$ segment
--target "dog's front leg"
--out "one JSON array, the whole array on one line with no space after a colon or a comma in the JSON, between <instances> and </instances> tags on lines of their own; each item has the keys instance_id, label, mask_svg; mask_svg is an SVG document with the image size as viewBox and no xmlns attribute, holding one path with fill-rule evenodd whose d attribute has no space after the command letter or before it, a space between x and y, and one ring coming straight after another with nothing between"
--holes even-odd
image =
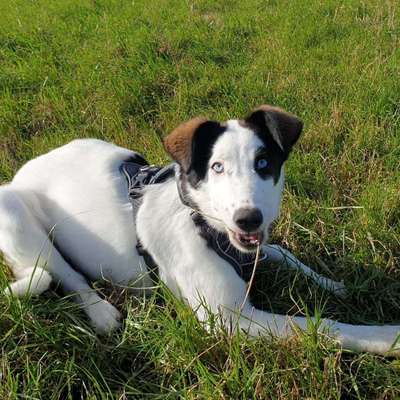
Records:
<instances>
[{"instance_id":1,"label":"dog's front leg","mask_svg":"<svg viewBox=\"0 0 400 400\"><path fill-rule=\"evenodd\" d=\"M197 317L207 325L210 321L210 313L220 315L217 319L212 319L213 323L218 320L228 331L238 329L251 336L272 335L281 338L285 338L295 335L297 329L306 330L310 322L316 324L319 331L338 341L344 348L356 351L367 351L373 353L382 354L386 353L400 355L400 347L395 348L394 353L390 352L400 332L400 326L366 326L346 324L327 319L317 320L313 318L308 319L301 316L290 316L271 313L263 311L254 307L246 296L247 284L228 263L224 261L212 251L204 248L202 253L196 252L197 248L192 248L193 252L189 253L185 263L180 262L181 258L164 259L164 265L169 265L168 269L160 268L160 277L167 286L178 296L186 301L196 313Z\"/></svg>"},{"instance_id":2,"label":"dog's front leg","mask_svg":"<svg viewBox=\"0 0 400 400\"><path fill-rule=\"evenodd\" d=\"M285 249L278 245L264 245L263 250L267 256L269 261L300 271L304 274L312 279L321 287L325 289L333 292L337 295L342 297L346 295L346 291L345 286L343 282L334 281L328 278L322 276L317 273L297 259L295 256Z\"/></svg>"},{"instance_id":3,"label":"dog's front leg","mask_svg":"<svg viewBox=\"0 0 400 400\"><path fill-rule=\"evenodd\" d=\"M245 302L246 283L229 267L225 269L219 267L212 280L198 269L196 273L193 269L191 274L186 274L180 281L180 296L184 298L196 312L198 318L207 324L209 320L209 314L220 314L218 319L228 331L239 329L250 336L255 337L266 335L270 335L281 338L288 338L295 335L298 330L307 330L310 323L315 325L319 332L326 335L335 340L344 348L356 351L365 351L378 354L400 355L400 348L396 341L400 331L400 326L383 325L381 326L351 325L327 319L306 318L301 316L290 316L271 313L255 308L247 298ZM194 281L198 284L193 285Z\"/></svg>"}]
</instances>

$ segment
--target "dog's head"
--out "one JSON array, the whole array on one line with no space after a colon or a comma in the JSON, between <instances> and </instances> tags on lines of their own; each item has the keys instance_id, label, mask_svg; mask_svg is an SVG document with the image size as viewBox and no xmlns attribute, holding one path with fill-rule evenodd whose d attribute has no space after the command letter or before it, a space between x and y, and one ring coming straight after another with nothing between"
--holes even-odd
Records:
<instances>
[{"instance_id":1,"label":"dog's head","mask_svg":"<svg viewBox=\"0 0 400 400\"><path fill-rule=\"evenodd\" d=\"M227 233L232 244L241 251L254 251L258 243L264 243L268 238L269 226L278 217L284 180L283 165L302 130L303 124L297 117L278 108L263 104L243 120L232 120L222 123L201 118L195 118L179 126L166 138L164 143L167 151L180 166L179 183L184 200L191 205L218 231Z\"/></svg>"}]
</instances>

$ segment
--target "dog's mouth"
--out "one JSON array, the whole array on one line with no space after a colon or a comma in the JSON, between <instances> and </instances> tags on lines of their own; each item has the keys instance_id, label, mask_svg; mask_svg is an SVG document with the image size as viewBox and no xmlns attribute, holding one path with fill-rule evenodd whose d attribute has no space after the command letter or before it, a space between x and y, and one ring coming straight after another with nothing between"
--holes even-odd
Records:
<instances>
[{"instance_id":1,"label":"dog's mouth","mask_svg":"<svg viewBox=\"0 0 400 400\"><path fill-rule=\"evenodd\" d=\"M263 243L264 237L264 233L262 232L247 233L241 232L235 232L230 230L229 235L232 243L241 250L248 252L255 251L257 247Z\"/></svg>"}]
</instances>

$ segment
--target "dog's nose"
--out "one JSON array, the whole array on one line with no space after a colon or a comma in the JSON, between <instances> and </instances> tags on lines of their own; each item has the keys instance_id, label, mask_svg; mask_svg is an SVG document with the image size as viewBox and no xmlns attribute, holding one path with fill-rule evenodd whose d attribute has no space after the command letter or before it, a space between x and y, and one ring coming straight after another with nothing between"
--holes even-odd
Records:
<instances>
[{"instance_id":1,"label":"dog's nose","mask_svg":"<svg viewBox=\"0 0 400 400\"><path fill-rule=\"evenodd\" d=\"M263 220L263 216L261 212L258 208L241 208L236 210L234 214L233 219L237 226L242 230L248 232L254 232L262 224Z\"/></svg>"}]
</instances>

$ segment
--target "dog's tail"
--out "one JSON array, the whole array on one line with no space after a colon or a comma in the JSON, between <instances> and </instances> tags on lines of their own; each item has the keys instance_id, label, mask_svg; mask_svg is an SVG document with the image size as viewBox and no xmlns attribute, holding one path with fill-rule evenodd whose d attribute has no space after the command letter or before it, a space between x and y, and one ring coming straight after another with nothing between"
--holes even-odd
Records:
<instances>
[{"instance_id":1,"label":"dog's tail","mask_svg":"<svg viewBox=\"0 0 400 400\"><path fill-rule=\"evenodd\" d=\"M44 269L39 267L34 267L26 270L26 275L19 279L11 283L5 290L5 294L9 295L13 295L17 297L22 297L26 295L38 295L49 289L52 279L51 275Z\"/></svg>"}]
</instances>

